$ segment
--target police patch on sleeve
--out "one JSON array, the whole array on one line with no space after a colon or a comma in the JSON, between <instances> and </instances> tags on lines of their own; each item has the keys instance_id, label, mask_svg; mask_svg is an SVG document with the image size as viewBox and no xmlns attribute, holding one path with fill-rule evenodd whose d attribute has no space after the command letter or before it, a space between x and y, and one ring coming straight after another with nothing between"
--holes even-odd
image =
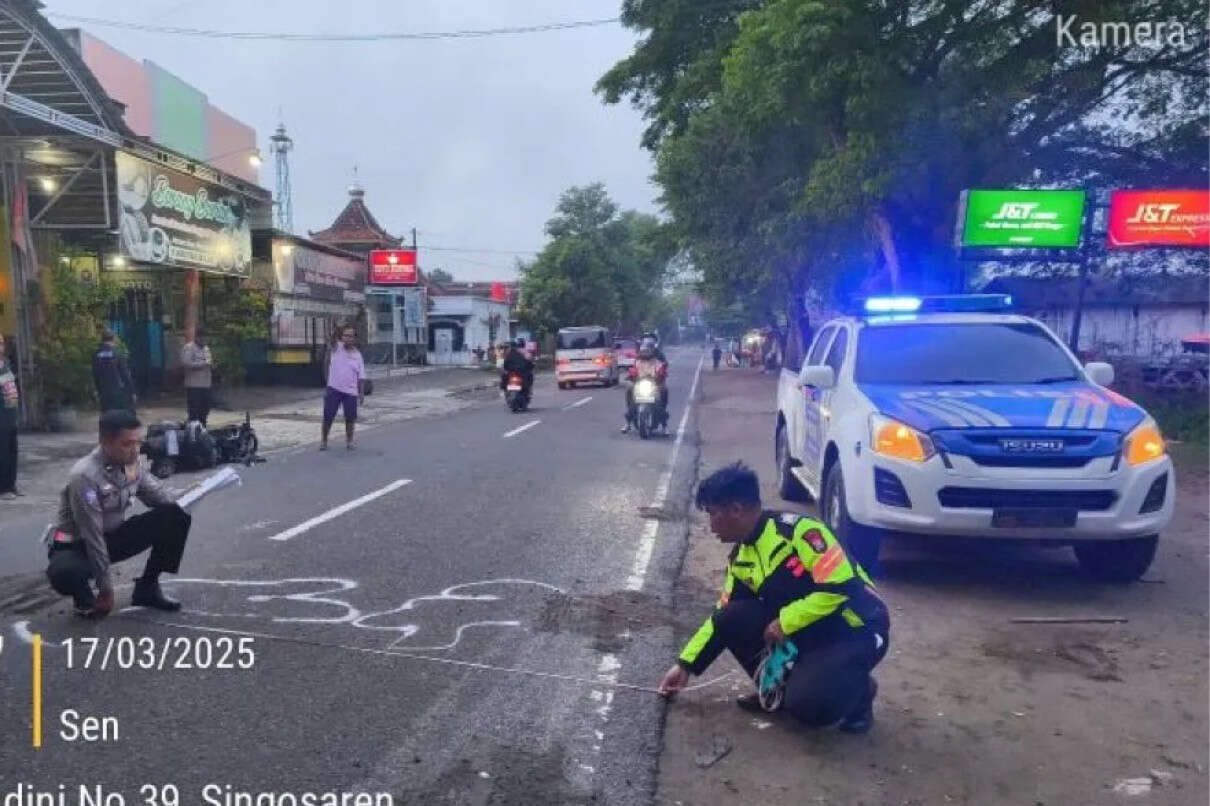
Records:
<instances>
[{"instance_id":1,"label":"police patch on sleeve","mask_svg":"<svg viewBox=\"0 0 1210 806\"><path fill-rule=\"evenodd\" d=\"M805 540L815 552L821 554L825 552L827 548L826 540L820 530L816 529L810 529L804 535Z\"/></svg>"},{"instance_id":2,"label":"police patch on sleeve","mask_svg":"<svg viewBox=\"0 0 1210 806\"><path fill-rule=\"evenodd\" d=\"M86 504L92 508L100 510L101 506L97 490L94 488L89 488L83 491L83 498Z\"/></svg>"}]
</instances>

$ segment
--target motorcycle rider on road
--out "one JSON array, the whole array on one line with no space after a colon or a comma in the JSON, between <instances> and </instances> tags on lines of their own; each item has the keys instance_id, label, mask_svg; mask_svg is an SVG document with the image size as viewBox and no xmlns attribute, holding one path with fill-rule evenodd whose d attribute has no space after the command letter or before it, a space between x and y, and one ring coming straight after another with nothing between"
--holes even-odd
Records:
<instances>
[{"instance_id":1,"label":"motorcycle rider on road","mask_svg":"<svg viewBox=\"0 0 1210 806\"><path fill-rule=\"evenodd\" d=\"M657 348L653 339L645 337L640 344L636 363L630 368L626 396L626 405L625 422L621 433L628 433L636 422L637 409L634 399L634 384L643 377L652 377L660 387L660 405L665 418L665 428L668 403L668 391L666 381L668 365L663 353Z\"/></svg>"},{"instance_id":2,"label":"motorcycle rider on road","mask_svg":"<svg viewBox=\"0 0 1210 806\"><path fill-rule=\"evenodd\" d=\"M515 343L511 344L508 352L504 359L501 370L500 387L502 392L506 389L509 374L515 373L522 376L523 389L526 396L530 397L534 378L534 362L525 356L525 339L518 339Z\"/></svg>"}]
</instances>

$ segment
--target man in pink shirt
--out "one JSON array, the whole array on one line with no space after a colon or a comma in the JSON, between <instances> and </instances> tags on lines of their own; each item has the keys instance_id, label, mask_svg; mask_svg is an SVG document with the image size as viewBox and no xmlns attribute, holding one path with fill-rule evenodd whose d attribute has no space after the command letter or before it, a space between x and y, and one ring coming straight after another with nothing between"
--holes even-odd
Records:
<instances>
[{"instance_id":1,"label":"man in pink shirt","mask_svg":"<svg viewBox=\"0 0 1210 806\"><path fill-rule=\"evenodd\" d=\"M337 327L337 342L331 346L328 360L327 387L325 392L320 450L327 450L329 433L338 410L343 408L348 450L354 449L354 431L359 403L364 403L364 382L366 375L363 357L355 345L356 333L351 326Z\"/></svg>"}]
</instances>

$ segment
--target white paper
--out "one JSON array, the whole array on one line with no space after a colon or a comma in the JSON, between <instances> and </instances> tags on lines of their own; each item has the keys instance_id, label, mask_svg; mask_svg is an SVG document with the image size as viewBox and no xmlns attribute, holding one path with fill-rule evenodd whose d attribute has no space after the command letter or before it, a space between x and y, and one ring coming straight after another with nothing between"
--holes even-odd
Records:
<instances>
[{"instance_id":1,"label":"white paper","mask_svg":"<svg viewBox=\"0 0 1210 806\"><path fill-rule=\"evenodd\" d=\"M166 432L167 450L167 454L171 457L179 456L179 447L177 433L175 429L171 429Z\"/></svg>"},{"instance_id":2,"label":"white paper","mask_svg":"<svg viewBox=\"0 0 1210 806\"><path fill-rule=\"evenodd\" d=\"M202 481L185 491L176 501L179 506L187 510L208 495L219 490L232 486L242 485L241 477L231 467L224 467Z\"/></svg>"}]
</instances>

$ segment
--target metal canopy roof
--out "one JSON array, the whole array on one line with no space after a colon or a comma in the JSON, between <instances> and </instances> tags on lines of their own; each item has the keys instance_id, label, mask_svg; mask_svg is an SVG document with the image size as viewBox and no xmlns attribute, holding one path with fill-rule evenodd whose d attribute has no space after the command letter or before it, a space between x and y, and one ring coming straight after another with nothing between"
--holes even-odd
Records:
<instances>
[{"instance_id":1,"label":"metal canopy roof","mask_svg":"<svg viewBox=\"0 0 1210 806\"><path fill-rule=\"evenodd\" d=\"M36 0L0 0L0 145L20 152L28 178L31 227L110 229L113 199L108 187L113 180L112 148L123 148L153 162L233 190L268 208L273 198L268 190L226 174L202 162L139 137L124 124L122 105L110 98L63 34L38 13L42 4Z\"/></svg>"}]
</instances>

